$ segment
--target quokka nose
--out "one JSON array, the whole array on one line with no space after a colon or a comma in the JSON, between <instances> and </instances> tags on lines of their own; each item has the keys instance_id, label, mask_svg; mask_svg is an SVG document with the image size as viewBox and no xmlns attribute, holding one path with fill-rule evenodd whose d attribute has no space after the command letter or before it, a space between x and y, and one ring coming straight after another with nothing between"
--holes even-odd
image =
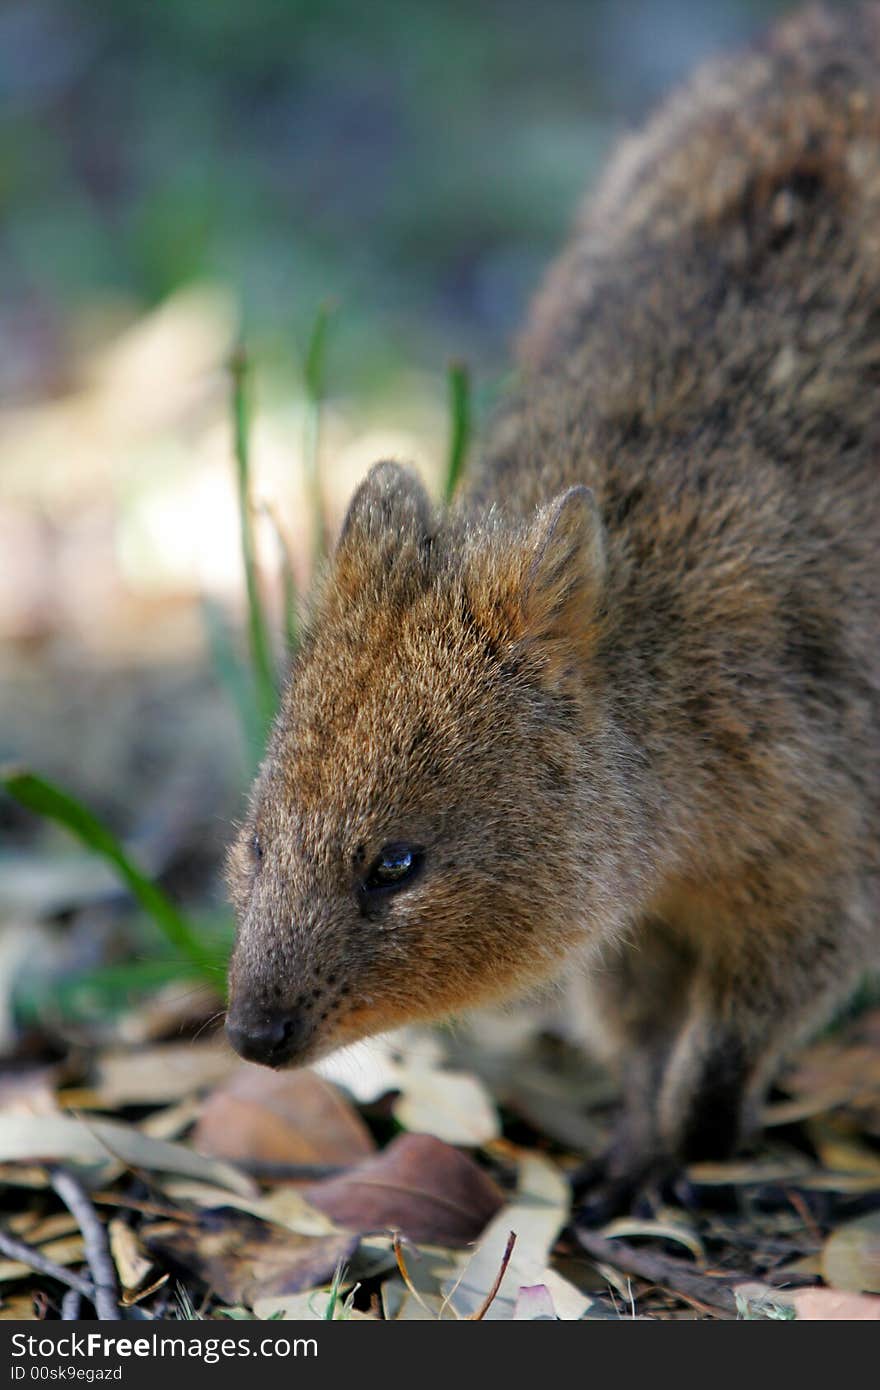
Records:
<instances>
[{"instance_id":1,"label":"quokka nose","mask_svg":"<svg viewBox=\"0 0 880 1390\"><path fill-rule=\"evenodd\" d=\"M271 1067L280 1067L292 1059L299 1050L306 1030L303 1018L294 1012L277 1013L266 1010L256 1010L245 1013L233 1010L227 1015L226 1032L230 1044L243 1059Z\"/></svg>"}]
</instances>

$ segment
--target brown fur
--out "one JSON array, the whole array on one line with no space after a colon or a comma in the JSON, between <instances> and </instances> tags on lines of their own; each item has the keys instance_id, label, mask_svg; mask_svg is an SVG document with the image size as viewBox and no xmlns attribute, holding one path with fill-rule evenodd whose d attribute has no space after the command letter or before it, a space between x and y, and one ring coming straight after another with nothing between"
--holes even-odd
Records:
<instances>
[{"instance_id":1,"label":"brown fur","mask_svg":"<svg viewBox=\"0 0 880 1390\"><path fill-rule=\"evenodd\" d=\"M538 301L521 348L521 384L497 421L460 506L439 517L415 478L390 463L375 469L356 495L288 688L229 873L241 925L230 977L233 1023L296 1015L296 1062L409 1019L433 1018L579 971L625 1082L627 1105L612 1167L621 1172L660 1153L726 1153L750 1122L784 1048L826 1016L878 954L880 401L880 7L834 15L814 9L784 24L747 56L707 67L619 152ZM358 898L362 873L383 845L397 840L425 847L424 872L377 908Z\"/></svg>"}]
</instances>

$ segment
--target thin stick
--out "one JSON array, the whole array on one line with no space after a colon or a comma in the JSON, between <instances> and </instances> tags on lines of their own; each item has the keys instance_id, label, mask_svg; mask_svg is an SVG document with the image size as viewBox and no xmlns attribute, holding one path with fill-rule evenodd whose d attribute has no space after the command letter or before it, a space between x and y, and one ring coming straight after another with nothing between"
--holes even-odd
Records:
<instances>
[{"instance_id":1,"label":"thin stick","mask_svg":"<svg viewBox=\"0 0 880 1390\"><path fill-rule=\"evenodd\" d=\"M62 1298L61 1309L61 1319L76 1321L80 1319L81 1307L81 1294L76 1289L69 1289Z\"/></svg>"},{"instance_id":2,"label":"thin stick","mask_svg":"<svg viewBox=\"0 0 880 1390\"><path fill-rule=\"evenodd\" d=\"M434 1316L422 1297L413 1284L406 1265L402 1249L401 1238L399 1232L394 1232L392 1239L392 1248L400 1274L407 1289L416 1301L429 1316Z\"/></svg>"},{"instance_id":3,"label":"thin stick","mask_svg":"<svg viewBox=\"0 0 880 1390\"><path fill-rule=\"evenodd\" d=\"M638 1250L620 1240L603 1238L576 1227L573 1233L579 1243L592 1259L619 1269L692 1300L696 1300L723 1314L735 1316L737 1312L736 1301L727 1279L722 1280L700 1275L682 1261ZM730 1284L744 1281L744 1276L739 1275L729 1279Z\"/></svg>"},{"instance_id":4,"label":"thin stick","mask_svg":"<svg viewBox=\"0 0 880 1390\"><path fill-rule=\"evenodd\" d=\"M36 1272L46 1275L62 1283L91 1301L94 1295L94 1288L89 1280L55 1263L27 1244L0 1230L0 1251L9 1258L27 1266Z\"/></svg>"},{"instance_id":5,"label":"thin stick","mask_svg":"<svg viewBox=\"0 0 880 1390\"><path fill-rule=\"evenodd\" d=\"M117 1320L119 1316L117 1280L106 1232L84 1187L72 1173L62 1168L53 1168L50 1172L52 1186L77 1221L84 1239L86 1257L94 1282L94 1306L99 1320Z\"/></svg>"},{"instance_id":6,"label":"thin stick","mask_svg":"<svg viewBox=\"0 0 880 1390\"><path fill-rule=\"evenodd\" d=\"M136 1211L142 1214L196 1224L200 1221L198 1214L170 1204L166 1205L147 1201L139 1201L113 1193L103 1191L92 1194L92 1200L96 1205L118 1207L128 1211Z\"/></svg>"},{"instance_id":7,"label":"thin stick","mask_svg":"<svg viewBox=\"0 0 880 1390\"><path fill-rule=\"evenodd\" d=\"M810 1209L802 1194L796 1190L789 1190L786 1195L789 1201L803 1223L808 1234L818 1248L821 1249L823 1242L823 1237Z\"/></svg>"},{"instance_id":8,"label":"thin stick","mask_svg":"<svg viewBox=\"0 0 880 1390\"><path fill-rule=\"evenodd\" d=\"M474 1313L470 1314L468 1320L483 1320L497 1294L510 1261L517 1237L515 1232L510 1232L498 1272L494 1281L482 1304Z\"/></svg>"}]
</instances>

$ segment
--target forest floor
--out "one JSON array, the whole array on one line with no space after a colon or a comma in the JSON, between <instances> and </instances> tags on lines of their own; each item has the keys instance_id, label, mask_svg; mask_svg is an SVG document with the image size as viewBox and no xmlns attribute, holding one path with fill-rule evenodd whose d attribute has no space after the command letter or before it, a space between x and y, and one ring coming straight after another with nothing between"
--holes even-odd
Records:
<instances>
[{"instance_id":1,"label":"forest floor","mask_svg":"<svg viewBox=\"0 0 880 1390\"><path fill-rule=\"evenodd\" d=\"M168 986L135 1009L117 1015L102 1044L86 1037L41 1056L33 1035L0 1076L0 1318L90 1317L99 1298L125 1317L446 1319L625 1318L679 1319L880 1317L880 1256L880 1009L869 1008L797 1055L782 1077L758 1143L736 1162L689 1168L665 1204L646 1195L632 1215L586 1233L574 1224L569 1177L581 1160L601 1147L616 1103L608 1082L541 1027L491 1017L454 1033L419 1031L358 1047L313 1071L273 1073L238 1062L209 1020L217 1002Z\"/></svg>"}]
</instances>

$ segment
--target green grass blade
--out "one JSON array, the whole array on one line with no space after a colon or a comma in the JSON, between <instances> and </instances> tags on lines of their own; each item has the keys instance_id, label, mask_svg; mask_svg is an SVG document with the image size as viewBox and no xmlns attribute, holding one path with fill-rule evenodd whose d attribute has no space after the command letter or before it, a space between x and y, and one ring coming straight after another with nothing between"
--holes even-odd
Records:
<instances>
[{"instance_id":1,"label":"green grass blade","mask_svg":"<svg viewBox=\"0 0 880 1390\"><path fill-rule=\"evenodd\" d=\"M81 803L53 784L23 769L6 767L0 771L0 782L19 803L38 814L62 825L85 845L109 862L168 940L203 975L207 975L216 983L214 971L202 944L165 894L135 866L114 835Z\"/></svg>"},{"instance_id":2,"label":"green grass blade","mask_svg":"<svg viewBox=\"0 0 880 1390\"><path fill-rule=\"evenodd\" d=\"M270 641L258 581L251 500L250 473L250 408L249 395L250 365L243 348L239 347L231 361L234 440L242 557L245 575L248 611L248 629L259 713L265 737L276 711L277 695Z\"/></svg>"},{"instance_id":3,"label":"green grass blade","mask_svg":"<svg viewBox=\"0 0 880 1390\"><path fill-rule=\"evenodd\" d=\"M467 368L462 362L452 362L449 367L448 378L451 423L449 448L444 490L444 498L447 503L451 501L463 471L471 435L471 397L470 376Z\"/></svg>"},{"instance_id":4,"label":"green grass blade","mask_svg":"<svg viewBox=\"0 0 880 1390\"><path fill-rule=\"evenodd\" d=\"M325 395L327 344L335 306L328 302L320 306L312 327L303 363L303 375L306 400L303 445L303 459L311 519L312 541L312 561L314 567L325 557L327 549L327 529L320 483L320 444L321 410Z\"/></svg>"}]
</instances>

